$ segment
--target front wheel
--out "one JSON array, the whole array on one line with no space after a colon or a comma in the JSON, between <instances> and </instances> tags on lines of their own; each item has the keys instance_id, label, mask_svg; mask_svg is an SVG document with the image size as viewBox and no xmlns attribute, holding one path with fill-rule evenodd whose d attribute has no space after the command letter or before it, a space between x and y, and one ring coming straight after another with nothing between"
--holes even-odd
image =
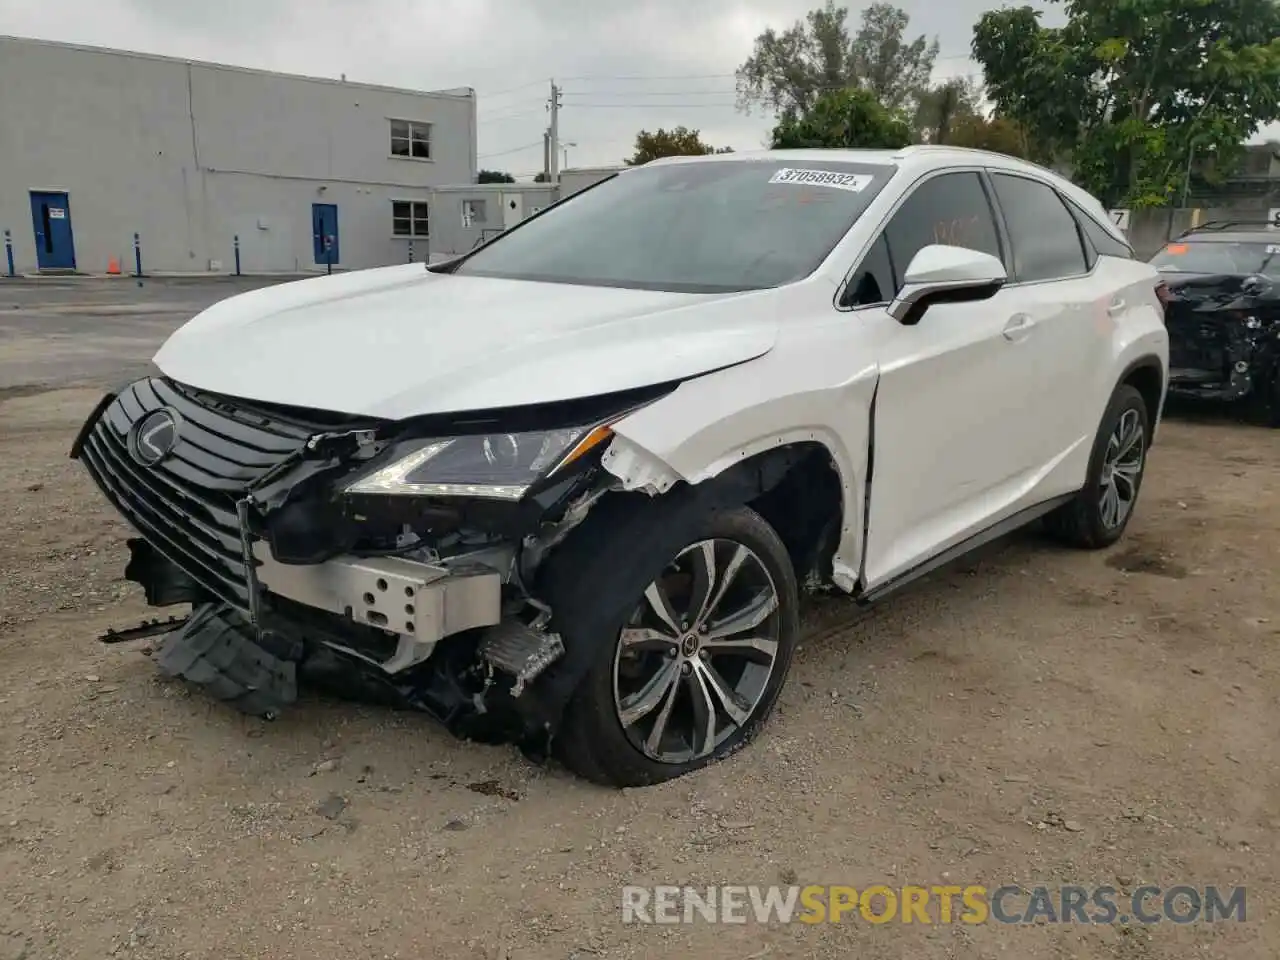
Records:
<instances>
[{"instance_id":1,"label":"front wheel","mask_svg":"<svg viewBox=\"0 0 1280 960\"><path fill-rule=\"evenodd\" d=\"M1135 508L1145 469L1150 430L1147 406L1138 389L1123 383L1116 390L1103 417L1094 443L1085 484L1074 499L1048 515L1045 521L1050 532L1072 545L1087 549L1097 549L1112 545L1123 535Z\"/></svg>"},{"instance_id":2,"label":"front wheel","mask_svg":"<svg viewBox=\"0 0 1280 960\"><path fill-rule=\"evenodd\" d=\"M744 507L713 514L692 524L674 556L648 564L631 563L626 540L611 543L593 562L614 565L606 591L623 591L630 599L605 636L576 638L597 645L592 666L571 702L559 737L557 753L566 766L590 780L616 786L640 786L672 779L726 756L752 738L770 714L788 672L799 631L797 583L785 546L770 525L753 510Z\"/></svg>"}]
</instances>

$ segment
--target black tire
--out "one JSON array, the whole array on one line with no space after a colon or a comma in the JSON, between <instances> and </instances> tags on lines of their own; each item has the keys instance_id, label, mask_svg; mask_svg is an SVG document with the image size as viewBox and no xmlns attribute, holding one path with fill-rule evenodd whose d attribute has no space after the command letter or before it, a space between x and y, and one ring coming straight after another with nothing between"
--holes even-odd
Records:
<instances>
[{"instance_id":1,"label":"black tire","mask_svg":"<svg viewBox=\"0 0 1280 960\"><path fill-rule=\"evenodd\" d=\"M1112 545L1122 537L1133 515L1145 470L1147 449L1150 441L1150 416L1142 396L1137 389L1127 383L1117 387L1103 416L1093 445L1085 485L1074 498L1045 517L1045 528L1058 539L1080 549L1101 549ZM1134 485L1131 505L1117 523L1109 524L1105 521L1101 504L1109 443L1121 419L1131 412L1136 413L1141 427L1141 465Z\"/></svg>"},{"instance_id":2,"label":"black tire","mask_svg":"<svg viewBox=\"0 0 1280 960\"><path fill-rule=\"evenodd\" d=\"M789 670L799 633L798 589L790 558L779 535L759 514L747 507L716 510L639 510L646 517L624 515L592 538L594 550L584 551L556 571L551 591L555 625L569 649L586 650L590 660L584 677L574 692L551 750L568 769L593 782L614 787L646 786L673 779L727 756L750 741L769 717ZM619 654L622 630L643 600L645 591L687 547L711 539L744 545L759 562L753 569L766 571L777 598L777 607L768 624L778 640L771 670L747 719L709 753L683 762L669 762L648 757L623 727L615 697L615 659ZM694 696L684 684L698 682L695 678L670 681L682 690L672 700Z\"/></svg>"}]
</instances>

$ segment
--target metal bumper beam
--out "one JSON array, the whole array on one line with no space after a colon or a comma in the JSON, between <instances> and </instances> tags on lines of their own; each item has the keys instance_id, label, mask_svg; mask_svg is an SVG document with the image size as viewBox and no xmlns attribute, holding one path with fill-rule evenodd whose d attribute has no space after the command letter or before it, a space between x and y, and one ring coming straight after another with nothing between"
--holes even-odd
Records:
<instances>
[{"instance_id":1,"label":"metal bumper beam","mask_svg":"<svg viewBox=\"0 0 1280 960\"><path fill-rule=\"evenodd\" d=\"M282 564L273 558L265 541L254 543L258 582L270 593L398 635L400 641L392 657L376 665L393 674L427 660L440 639L465 630L496 625L501 621L502 574L492 567L475 563L455 565L430 564L399 557L362 558L345 556L314 565ZM368 661L368 655L346 650Z\"/></svg>"}]
</instances>

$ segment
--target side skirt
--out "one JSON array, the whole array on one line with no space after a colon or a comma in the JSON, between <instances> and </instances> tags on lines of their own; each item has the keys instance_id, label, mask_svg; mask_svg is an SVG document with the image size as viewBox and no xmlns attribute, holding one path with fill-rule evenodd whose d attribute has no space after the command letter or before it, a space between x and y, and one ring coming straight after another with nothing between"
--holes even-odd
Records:
<instances>
[{"instance_id":1,"label":"side skirt","mask_svg":"<svg viewBox=\"0 0 1280 960\"><path fill-rule=\"evenodd\" d=\"M1078 493L1069 493L1024 509L998 522L880 585L854 596L859 605L868 605L877 602L887 595L987 543L1023 527L1060 506L1075 499Z\"/></svg>"}]
</instances>

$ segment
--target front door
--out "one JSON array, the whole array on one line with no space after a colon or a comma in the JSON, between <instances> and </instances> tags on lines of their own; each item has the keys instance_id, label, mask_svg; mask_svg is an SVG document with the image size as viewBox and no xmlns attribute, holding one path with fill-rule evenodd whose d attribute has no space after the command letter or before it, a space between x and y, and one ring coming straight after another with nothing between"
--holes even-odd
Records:
<instances>
[{"instance_id":1,"label":"front door","mask_svg":"<svg viewBox=\"0 0 1280 960\"><path fill-rule=\"evenodd\" d=\"M43 269L74 269L76 265L68 195L64 193L32 192L30 196L38 268Z\"/></svg>"},{"instance_id":2,"label":"front door","mask_svg":"<svg viewBox=\"0 0 1280 960\"><path fill-rule=\"evenodd\" d=\"M338 207L334 204L313 204L313 226L314 256L316 264L339 264L340 254L338 224Z\"/></svg>"},{"instance_id":3,"label":"front door","mask_svg":"<svg viewBox=\"0 0 1280 960\"><path fill-rule=\"evenodd\" d=\"M868 589L883 584L1007 516L1021 499L1037 460L1027 441L1043 408L1035 403L1037 366L1030 362L1018 292L1002 291L986 301L934 305L915 326L900 325L885 313L868 311L866 322L876 323L880 372L874 410L874 443L864 575ZM900 287L910 259L924 246L940 242L1003 256L990 202L977 172L955 172L932 178L919 185L894 215L885 231L896 287Z\"/></svg>"}]
</instances>

